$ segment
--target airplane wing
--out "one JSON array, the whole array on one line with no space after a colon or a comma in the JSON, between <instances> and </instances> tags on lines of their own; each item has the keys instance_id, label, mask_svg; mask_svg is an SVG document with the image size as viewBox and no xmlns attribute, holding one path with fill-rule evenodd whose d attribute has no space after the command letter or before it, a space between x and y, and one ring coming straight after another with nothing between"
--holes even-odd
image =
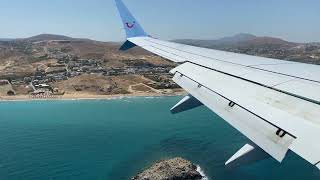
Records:
<instances>
[{"instance_id":1,"label":"airplane wing","mask_svg":"<svg viewBox=\"0 0 320 180\"><path fill-rule=\"evenodd\" d=\"M281 163L289 150L294 152L312 164L320 168L320 144L317 140L320 136L320 67L315 65L272 59L202 48L165 41L148 36L137 21L131 14L121 0L116 0L116 4L119 10L127 36L127 40L121 48L123 50L129 49L135 46L139 46L146 50L170 60L181 64L170 72L174 74L174 81L190 94L170 110L175 114L204 104L252 141L246 145L227 161L226 165L260 148Z\"/></svg>"}]
</instances>

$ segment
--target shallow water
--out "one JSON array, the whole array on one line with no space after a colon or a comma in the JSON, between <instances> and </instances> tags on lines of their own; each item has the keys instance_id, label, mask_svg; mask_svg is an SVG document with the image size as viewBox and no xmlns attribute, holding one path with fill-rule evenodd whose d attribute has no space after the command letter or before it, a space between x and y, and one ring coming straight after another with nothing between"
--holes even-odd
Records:
<instances>
[{"instance_id":1,"label":"shallow water","mask_svg":"<svg viewBox=\"0 0 320 180\"><path fill-rule=\"evenodd\" d=\"M223 180L228 179L253 179L257 180L268 179L278 180L289 179L304 179L313 180L320 178L319 170L310 165L293 153L289 155L281 165L271 158L267 160L239 168L229 169L224 166L225 161L247 142L246 138L228 125L216 115L204 107L176 115L171 115L169 109L182 97L166 97L148 98L140 97L109 100L51 101L17 102L0 102L0 180L74 180L117 180L128 179L147 166L158 160L178 156L182 156L200 165L205 174L211 179Z\"/></svg>"}]
</instances>

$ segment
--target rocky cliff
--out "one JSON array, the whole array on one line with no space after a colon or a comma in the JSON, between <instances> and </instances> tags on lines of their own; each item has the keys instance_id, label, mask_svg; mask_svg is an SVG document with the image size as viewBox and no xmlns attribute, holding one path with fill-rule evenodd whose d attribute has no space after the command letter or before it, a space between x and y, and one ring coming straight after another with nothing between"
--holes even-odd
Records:
<instances>
[{"instance_id":1,"label":"rocky cliff","mask_svg":"<svg viewBox=\"0 0 320 180\"><path fill-rule=\"evenodd\" d=\"M180 158L175 158L168 160L160 161L144 171L140 173L136 176L131 179L134 180L201 180L202 178L201 174L195 170L198 168L191 162L187 160Z\"/></svg>"}]
</instances>

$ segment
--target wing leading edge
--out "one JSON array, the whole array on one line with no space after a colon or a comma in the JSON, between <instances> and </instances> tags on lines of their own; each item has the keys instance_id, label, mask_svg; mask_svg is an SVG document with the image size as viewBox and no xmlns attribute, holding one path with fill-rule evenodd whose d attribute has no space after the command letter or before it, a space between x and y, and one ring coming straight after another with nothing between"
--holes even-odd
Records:
<instances>
[{"instance_id":1,"label":"wing leading edge","mask_svg":"<svg viewBox=\"0 0 320 180\"><path fill-rule=\"evenodd\" d=\"M122 49L127 49L136 45L165 58L182 64L170 72L174 74L173 80L191 94L180 102L172 109L174 113L205 105L250 139L254 143L246 145L233 156L227 163L239 158L260 148L265 152L280 162L284 159L289 149L320 169L320 144L313 141L320 137L320 93L320 70L319 66L240 54L195 47L156 39L148 36L137 21L120 0L116 1L127 35L127 42Z\"/></svg>"}]
</instances>

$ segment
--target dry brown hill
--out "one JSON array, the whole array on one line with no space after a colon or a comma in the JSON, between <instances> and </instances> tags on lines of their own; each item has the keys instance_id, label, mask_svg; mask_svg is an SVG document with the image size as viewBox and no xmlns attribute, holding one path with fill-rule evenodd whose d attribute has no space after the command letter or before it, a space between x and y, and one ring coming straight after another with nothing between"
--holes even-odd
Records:
<instances>
[{"instance_id":1,"label":"dry brown hill","mask_svg":"<svg viewBox=\"0 0 320 180\"><path fill-rule=\"evenodd\" d=\"M0 77L4 78L7 76L16 76L20 77L27 76L34 73L35 69L41 65L45 67L57 58L52 57L52 54L67 53L85 59L98 59L103 61L104 66L111 68L115 67L122 68L127 65L122 61L131 60L141 60L158 65L173 65L173 63L167 61L157 56L151 54L140 48L134 48L126 52L119 51L121 43L109 42L102 42L85 39L80 39L57 35L43 34L41 35L35 36L28 38L9 41L0 41Z\"/></svg>"}]
</instances>

